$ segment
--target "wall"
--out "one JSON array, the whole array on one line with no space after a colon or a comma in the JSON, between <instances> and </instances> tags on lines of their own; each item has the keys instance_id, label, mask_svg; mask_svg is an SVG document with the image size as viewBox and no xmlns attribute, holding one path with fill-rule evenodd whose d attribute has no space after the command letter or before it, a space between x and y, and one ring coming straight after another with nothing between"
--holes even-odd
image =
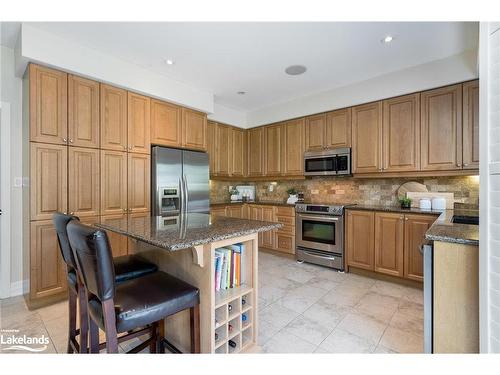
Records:
<instances>
[{"instance_id":1,"label":"wall","mask_svg":"<svg viewBox=\"0 0 500 375\"><path fill-rule=\"evenodd\" d=\"M10 186L10 210L9 215L11 222L11 294L22 294L22 214L23 210L22 205L22 188L14 186L15 177L22 177L21 171L22 169L22 80L15 75L15 65L14 50L1 46L1 101L10 103L11 120L10 129L10 163L11 171L9 184Z\"/></svg>"},{"instance_id":2,"label":"wall","mask_svg":"<svg viewBox=\"0 0 500 375\"><path fill-rule=\"evenodd\" d=\"M289 181L277 181L273 192L269 192L268 187L271 182L255 182L257 200L266 201L274 201L285 202L288 196L287 189L293 187L299 191L303 191L305 200L314 203L343 203L375 205L398 205L397 190L404 182L415 181L425 184L431 192L454 192L456 202L479 205L479 176L467 176L465 177L443 177L418 179L389 178L379 179L331 178L320 177L303 180ZM211 180L210 185L210 199L212 203L223 202L229 200L228 186L234 186L241 183Z\"/></svg>"}]
</instances>

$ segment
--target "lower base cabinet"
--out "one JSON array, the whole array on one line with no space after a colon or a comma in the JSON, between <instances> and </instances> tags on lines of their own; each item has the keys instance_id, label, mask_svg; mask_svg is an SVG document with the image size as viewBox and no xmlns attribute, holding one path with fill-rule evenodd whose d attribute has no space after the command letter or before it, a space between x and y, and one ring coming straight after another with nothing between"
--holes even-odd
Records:
<instances>
[{"instance_id":1,"label":"lower base cabinet","mask_svg":"<svg viewBox=\"0 0 500 375\"><path fill-rule=\"evenodd\" d=\"M404 228L404 215L395 213L375 213L375 258L374 270L378 272L394 276L403 277L404 271L403 272Z\"/></svg>"},{"instance_id":2,"label":"lower base cabinet","mask_svg":"<svg viewBox=\"0 0 500 375\"><path fill-rule=\"evenodd\" d=\"M404 277L416 281L423 281L423 265L422 260L421 247L424 242L423 239L427 231L436 219L436 216L424 215L405 215L405 222L404 229L405 227L404 240L405 244L404 246L405 250L404 255Z\"/></svg>"}]
</instances>

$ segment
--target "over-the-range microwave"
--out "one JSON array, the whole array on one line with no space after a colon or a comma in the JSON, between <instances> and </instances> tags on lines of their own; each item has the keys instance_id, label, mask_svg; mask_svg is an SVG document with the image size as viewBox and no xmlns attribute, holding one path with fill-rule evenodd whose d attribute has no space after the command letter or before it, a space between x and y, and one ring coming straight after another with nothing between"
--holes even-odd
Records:
<instances>
[{"instance_id":1,"label":"over-the-range microwave","mask_svg":"<svg viewBox=\"0 0 500 375\"><path fill-rule=\"evenodd\" d=\"M335 149L316 151L304 152L304 176L329 176L334 175L342 176L351 175L351 148L339 148Z\"/></svg>"}]
</instances>

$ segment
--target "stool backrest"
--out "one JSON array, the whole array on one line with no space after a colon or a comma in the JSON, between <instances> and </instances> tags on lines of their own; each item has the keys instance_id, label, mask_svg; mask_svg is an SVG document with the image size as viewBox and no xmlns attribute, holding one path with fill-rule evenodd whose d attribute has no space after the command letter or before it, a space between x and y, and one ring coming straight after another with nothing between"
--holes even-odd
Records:
<instances>
[{"instance_id":1,"label":"stool backrest","mask_svg":"<svg viewBox=\"0 0 500 375\"><path fill-rule=\"evenodd\" d=\"M68 270L76 270L77 266L68 238L67 231L67 224L72 220L79 220L78 217L57 212L53 215L52 220L56 231L59 244L62 256L64 261L68 267Z\"/></svg>"},{"instance_id":2,"label":"stool backrest","mask_svg":"<svg viewBox=\"0 0 500 375\"><path fill-rule=\"evenodd\" d=\"M68 236L70 244L75 254L77 264L84 283L87 290L94 295L101 301L105 301L113 298L115 294L115 273L111 250L106 232L73 220L67 226Z\"/></svg>"}]
</instances>

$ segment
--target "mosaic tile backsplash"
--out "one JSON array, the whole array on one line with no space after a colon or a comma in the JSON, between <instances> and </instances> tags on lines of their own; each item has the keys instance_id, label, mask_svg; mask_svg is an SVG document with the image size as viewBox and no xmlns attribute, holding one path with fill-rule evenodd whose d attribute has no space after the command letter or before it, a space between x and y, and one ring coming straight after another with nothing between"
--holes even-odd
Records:
<instances>
[{"instance_id":1,"label":"mosaic tile backsplash","mask_svg":"<svg viewBox=\"0 0 500 375\"><path fill-rule=\"evenodd\" d=\"M463 176L459 177L409 178L361 179L356 178L320 177L303 180L254 182L233 182L210 180L210 197L211 203L222 203L229 200L228 187L245 184L254 184L256 188L256 199L262 201L274 201L285 202L288 196L287 189L292 188L304 192L304 197L307 202L318 203L345 203L371 205L382 205L386 206L398 204L397 191L402 184L409 181L415 181L426 185L429 191L438 192L453 192L456 202L479 205L479 176ZM269 186L273 184L273 191L269 191Z\"/></svg>"}]
</instances>

